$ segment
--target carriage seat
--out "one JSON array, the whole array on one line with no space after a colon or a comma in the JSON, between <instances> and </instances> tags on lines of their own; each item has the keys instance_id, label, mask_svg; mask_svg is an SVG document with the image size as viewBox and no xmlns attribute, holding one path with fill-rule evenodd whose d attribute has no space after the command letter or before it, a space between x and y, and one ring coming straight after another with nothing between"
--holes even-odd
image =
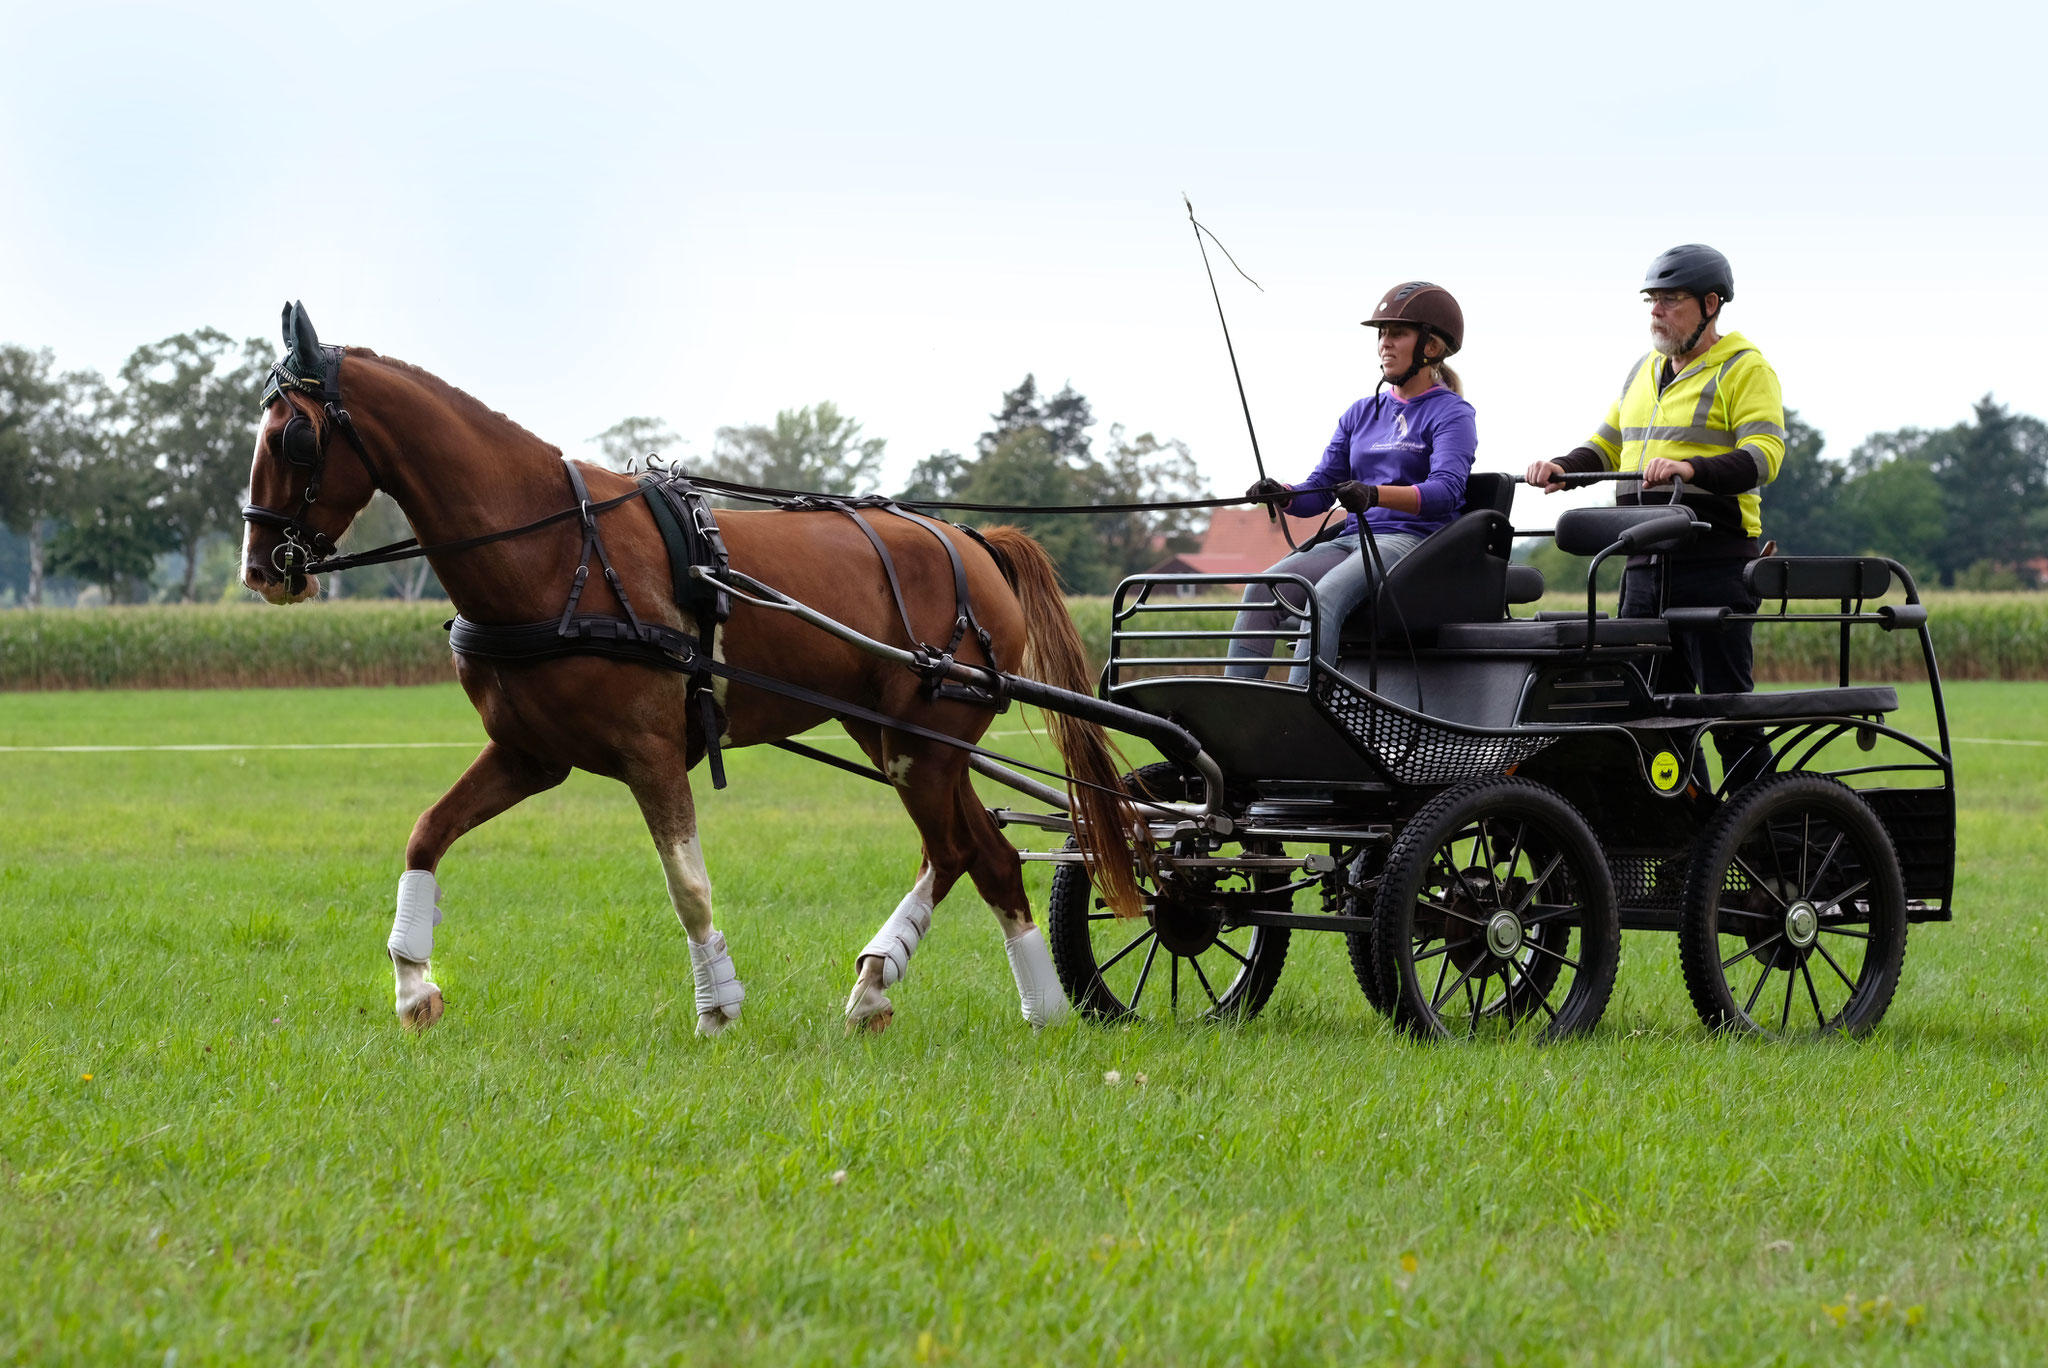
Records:
<instances>
[{"instance_id":1,"label":"carriage seat","mask_svg":"<svg viewBox=\"0 0 2048 1368\"><path fill-rule=\"evenodd\" d=\"M1470 473L1460 517L1428 537L1412 552L1389 569L1378 595L1378 641L1399 644L1411 638L1418 645L1430 644L1447 624L1492 623L1504 619L1509 599L1508 556L1513 537L1508 515L1514 492L1513 478L1493 471ZM1363 651L1370 644L1368 606L1362 606L1346 621L1341 654Z\"/></svg>"},{"instance_id":2,"label":"carriage seat","mask_svg":"<svg viewBox=\"0 0 2048 1368\"><path fill-rule=\"evenodd\" d=\"M1896 689L1887 685L1736 694L1680 695L1660 695L1654 700L1666 716L1681 719L1779 720L1831 716L1864 716L1896 711L1899 706Z\"/></svg>"}]
</instances>

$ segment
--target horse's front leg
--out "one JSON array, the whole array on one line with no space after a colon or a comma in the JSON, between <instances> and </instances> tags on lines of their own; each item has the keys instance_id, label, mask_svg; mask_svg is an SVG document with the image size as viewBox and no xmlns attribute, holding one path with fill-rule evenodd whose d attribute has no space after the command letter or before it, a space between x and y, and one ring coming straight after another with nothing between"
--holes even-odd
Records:
<instances>
[{"instance_id":1,"label":"horse's front leg","mask_svg":"<svg viewBox=\"0 0 2048 1368\"><path fill-rule=\"evenodd\" d=\"M491 741L449 791L417 820L406 849L406 870L399 882L394 923L387 945L396 978L396 1015L409 1028L423 1031L438 1022L445 1009L442 993L429 975L434 929L441 919L440 888L433 875L442 856L458 837L532 795L562 783L568 772Z\"/></svg>"},{"instance_id":2,"label":"horse's front leg","mask_svg":"<svg viewBox=\"0 0 2048 1368\"><path fill-rule=\"evenodd\" d=\"M634 779L631 785L661 860L672 904L684 927L689 944L700 1036L716 1036L739 1019L745 992L722 935L713 926L710 885L698 838L696 815L684 757L678 752L671 763Z\"/></svg>"}]
</instances>

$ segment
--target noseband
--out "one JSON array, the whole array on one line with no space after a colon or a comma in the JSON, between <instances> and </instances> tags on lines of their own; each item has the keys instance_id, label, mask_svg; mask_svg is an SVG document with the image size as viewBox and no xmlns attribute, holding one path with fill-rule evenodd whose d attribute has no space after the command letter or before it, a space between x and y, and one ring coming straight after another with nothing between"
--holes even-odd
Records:
<instances>
[{"instance_id":1,"label":"noseband","mask_svg":"<svg viewBox=\"0 0 2048 1368\"><path fill-rule=\"evenodd\" d=\"M323 405L328 429L319 431L308 417L294 406L279 441L287 465L309 472L296 508L288 513L251 502L242 509L242 519L248 523L278 529L283 537L271 556L273 568L289 582L294 574L304 575L313 563L334 556L334 539L310 526L304 517L320 495L326 472L328 436L336 429L345 434L375 489L383 489L385 484L347 410L340 405L339 375L343 348L323 345L319 349L320 375L302 375L290 364L295 357L273 364L260 404L265 409L288 388L315 398Z\"/></svg>"}]
</instances>

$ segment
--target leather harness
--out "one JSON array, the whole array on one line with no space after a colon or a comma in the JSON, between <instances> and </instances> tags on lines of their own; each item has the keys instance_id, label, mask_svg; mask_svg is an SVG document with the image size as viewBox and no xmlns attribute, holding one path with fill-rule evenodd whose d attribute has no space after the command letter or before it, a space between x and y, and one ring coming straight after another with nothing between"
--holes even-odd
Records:
<instances>
[{"instance_id":1,"label":"leather harness","mask_svg":"<svg viewBox=\"0 0 2048 1368\"><path fill-rule=\"evenodd\" d=\"M520 624L480 624L458 615L445 624L456 654L510 662L527 662L573 655L596 655L688 674L686 698L697 706L714 788L726 787L720 742L724 729L712 684L720 677L989 758L1006 759L960 739L716 659L716 632L731 614L732 594L716 579L729 571L729 557L707 497L684 474L663 470L641 474L633 492L594 503L578 465L564 461L575 505L521 526L424 548L411 539L362 553L338 555L332 538L305 523L326 478L327 438L337 430L347 438L376 490L388 486L340 399L342 347L319 345L317 376L295 349L274 366L260 403L266 408L288 388L316 398L329 421L324 432L298 411L287 421L280 439L286 462L309 473L296 507L290 513L251 503L242 510L244 520L281 531L272 566L287 579L440 552L450 553L516 537L573 517L582 523L582 548L563 611L557 618ZM907 639L918 659L924 695L1008 709L1005 690L960 685L944 677L971 630L993 678L1004 678L990 635L973 611L964 563L941 523L874 495L848 499L808 494L774 501L783 509L840 512L861 529L878 556ZM613 565L598 523L601 513L644 498L665 543L675 605L697 623L701 636L641 619ZM954 631L943 649L918 641L892 555L862 512L888 511L928 530L948 553L955 594ZM618 617L578 611L594 556L621 608ZM1000 567L1001 556L973 529L954 523L983 546ZM800 752L842 763L794 743L784 743ZM1067 778L1027 763L1023 767Z\"/></svg>"}]
</instances>

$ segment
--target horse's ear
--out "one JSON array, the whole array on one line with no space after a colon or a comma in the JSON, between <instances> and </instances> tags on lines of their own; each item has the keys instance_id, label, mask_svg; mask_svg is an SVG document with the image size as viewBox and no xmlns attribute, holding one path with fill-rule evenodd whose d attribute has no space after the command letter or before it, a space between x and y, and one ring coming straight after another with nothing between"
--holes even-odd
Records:
<instances>
[{"instance_id":1,"label":"horse's ear","mask_svg":"<svg viewBox=\"0 0 2048 1368\"><path fill-rule=\"evenodd\" d=\"M295 301L287 307L285 317L285 336L288 347L295 352L300 367L317 367L320 361L320 344L316 332L302 303Z\"/></svg>"}]
</instances>

